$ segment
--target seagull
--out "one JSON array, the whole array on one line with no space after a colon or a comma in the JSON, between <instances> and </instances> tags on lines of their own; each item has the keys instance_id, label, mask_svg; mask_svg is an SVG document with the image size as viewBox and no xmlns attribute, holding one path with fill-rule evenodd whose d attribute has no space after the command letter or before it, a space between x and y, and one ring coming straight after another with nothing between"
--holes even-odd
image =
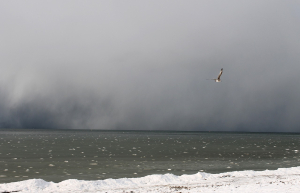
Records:
<instances>
[{"instance_id":1,"label":"seagull","mask_svg":"<svg viewBox=\"0 0 300 193\"><path fill-rule=\"evenodd\" d=\"M220 78L223 72L223 68L222 68L219 74L217 79L212 79L211 80L215 80L215 82L221 82L221 79ZM209 80L211 79L209 79L207 79Z\"/></svg>"}]
</instances>

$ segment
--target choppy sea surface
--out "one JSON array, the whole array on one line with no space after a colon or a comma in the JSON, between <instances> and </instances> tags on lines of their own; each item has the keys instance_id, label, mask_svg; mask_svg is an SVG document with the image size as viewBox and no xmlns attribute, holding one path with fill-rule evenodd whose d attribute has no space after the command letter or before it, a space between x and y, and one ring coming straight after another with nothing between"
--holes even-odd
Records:
<instances>
[{"instance_id":1,"label":"choppy sea surface","mask_svg":"<svg viewBox=\"0 0 300 193\"><path fill-rule=\"evenodd\" d=\"M300 135L293 133L244 133L222 132L183 132L151 131L104 131L70 130L42 130L0 129L0 183L12 182L38 178L48 181L58 182L69 179L94 180L113 178L125 178L140 177L153 174L162 174L171 173L176 175L189 174L194 174L198 172L217 173L232 171L251 170L274 170L280 168L286 168L300 165Z\"/></svg>"}]
</instances>

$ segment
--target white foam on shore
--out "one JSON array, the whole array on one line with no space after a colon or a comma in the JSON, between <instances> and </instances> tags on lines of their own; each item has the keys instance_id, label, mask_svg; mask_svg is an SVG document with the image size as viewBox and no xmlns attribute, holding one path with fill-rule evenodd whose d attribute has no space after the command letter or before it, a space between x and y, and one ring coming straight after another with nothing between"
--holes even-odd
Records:
<instances>
[{"instance_id":1,"label":"white foam on shore","mask_svg":"<svg viewBox=\"0 0 300 193\"><path fill-rule=\"evenodd\" d=\"M229 192L241 192L245 193L254 192L273 192L271 193L293 192L298 193L300 189L300 167L294 167L292 168L281 168L276 170L254 171L241 171L216 174L202 173L202 172L192 175L185 175L177 176L172 174L158 175L151 175L139 178L105 179L107 180L88 181L72 179L63 181L58 183L48 182L41 179L34 179L17 182L8 183L4 184L0 184L0 193L3 192L19 191L19 193L49 193L57 192L61 193L66 192L80 193L78 192L98 193L105 192L110 193L131 192L148 193L153 192L157 193L162 192L191 192L189 193L198 192L220 192L224 193Z\"/></svg>"}]
</instances>

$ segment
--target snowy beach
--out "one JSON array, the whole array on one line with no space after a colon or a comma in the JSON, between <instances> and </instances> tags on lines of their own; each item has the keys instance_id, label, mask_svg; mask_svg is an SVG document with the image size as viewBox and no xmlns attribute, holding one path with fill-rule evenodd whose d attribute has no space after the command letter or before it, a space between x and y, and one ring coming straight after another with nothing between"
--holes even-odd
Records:
<instances>
[{"instance_id":1,"label":"snowy beach","mask_svg":"<svg viewBox=\"0 0 300 193\"><path fill-rule=\"evenodd\" d=\"M30 193L34 192L39 193L66 192L81 193L79 192L100 193L104 192L111 193L121 193L126 192L130 193L171 192L180 192L184 193L203 192L207 193L212 192L220 192L224 193L229 192L241 192L245 193L249 192L270 192L274 193L291 192L299 192L300 188L300 167L294 167L290 168L281 168L276 170L254 171L250 171L229 172L217 174L202 173L202 172L192 175L185 175L177 176L172 174L158 175L151 175L139 178L131 178L111 179L92 181L77 180L73 179L67 180L57 183L51 182L47 182L41 179L34 179L17 182L2 184L0 184L0 192L9 192Z\"/></svg>"}]
</instances>

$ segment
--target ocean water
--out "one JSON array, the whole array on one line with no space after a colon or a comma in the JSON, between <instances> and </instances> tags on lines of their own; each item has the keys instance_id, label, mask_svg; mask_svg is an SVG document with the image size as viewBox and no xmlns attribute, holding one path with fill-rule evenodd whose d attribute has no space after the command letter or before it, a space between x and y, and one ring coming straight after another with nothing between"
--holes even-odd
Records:
<instances>
[{"instance_id":1,"label":"ocean water","mask_svg":"<svg viewBox=\"0 0 300 193\"><path fill-rule=\"evenodd\" d=\"M58 182L69 179L94 180L113 178L126 178L140 177L153 174L162 174L171 173L176 175L189 174L194 174L198 172L216 173L246 170L274 170L280 168L286 168L300 165L300 135L289 133L243 133L221 132L173 132L151 131L106 131L60 130L22 130L0 129L0 183L20 181L30 179L42 179L48 181Z\"/></svg>"}]
</instances>

